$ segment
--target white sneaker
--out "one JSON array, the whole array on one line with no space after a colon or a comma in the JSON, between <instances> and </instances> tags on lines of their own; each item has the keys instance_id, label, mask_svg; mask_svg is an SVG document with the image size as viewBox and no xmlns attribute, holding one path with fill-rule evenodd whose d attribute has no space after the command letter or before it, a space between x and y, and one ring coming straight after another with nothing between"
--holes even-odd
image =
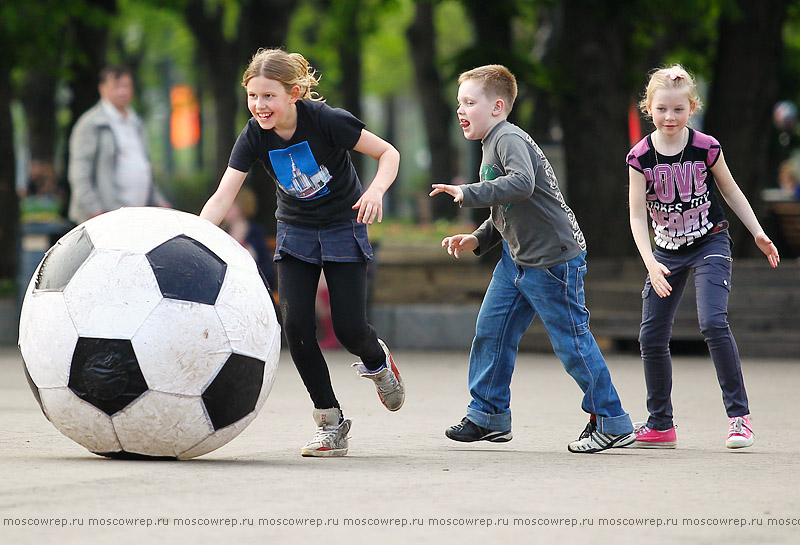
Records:
<instances>
[{"instance_id":1,"label":"white sneaker","mask_svg":"<svg viewBox=\"0 0 800 545\"><path fill-rule=\"evenodd\" d=\"M616 448L625 447L634 443L636 439L636 433L632 431L626 434L614 435L600 433L597 429L596 421L592 418L577 440L568 444L568 451L575 453L593 453L612 448Z\"/></svg>"},{"instance_id":2,"label":"white sneaker","mask_svg":"<svg viewBox=\"0 0 800 545\"><path fill-rule=\"evenodd\" d=\"M336 408L313 410L313 417L318 427L313 439L301 449L301 455L308 457L330 457L346 455L348 450L348 435L351 425L351 420L342 418L341 410Z\"/></svg>"},{"instance_id":3,"label":"white sneaker","mask_svg":"<svg viewBox=\"0 0 800 545\"><path fill-rule=\"evenodd\" d=\"M372 380L375 384L377 392L381 401L388 410L393 411L397 411L403 406L405 397L404 384L390 352L385 344L382 340L378 339L380 345L386 355L386 361L385 366L378 371L370 371L363 363L359 362L352 364L356 369L359 376Z\"/></svg>"}]
</instances>

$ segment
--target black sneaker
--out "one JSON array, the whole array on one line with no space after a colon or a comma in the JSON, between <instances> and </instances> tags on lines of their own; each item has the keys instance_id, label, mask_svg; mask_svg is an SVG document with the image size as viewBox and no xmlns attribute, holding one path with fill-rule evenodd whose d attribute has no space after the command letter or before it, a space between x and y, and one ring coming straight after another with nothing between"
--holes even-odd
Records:
<instances>
[{"instance_id":1,"label":"black sneaker","mask_svg":"<svg viewBox=\"0 0 800 545\"><path fill-rule=\"evenodd\" d=\"M595 418L591 418L589 422L577 440L568 444L568 451L575 453L593 453L612 448L616 448L625 447L634 443L636 436L634 431L624 434L616 435L604 434L597 431L597 426Z\"/></svg>"},{"instance_id":2,"label":"black sneaker","mask_svg":"<svg viewBox=\"0 0 800 545\"><path fill-rule=\"evenodd\" d=\"M461 442L472 442L482 440L493 442L509 442L512 438L512 434L511 430L499 431L493 431L479 426L475 424L465 416L460 423L447 429L444 434L450 439Z\"/></svg>"}]
</instances>

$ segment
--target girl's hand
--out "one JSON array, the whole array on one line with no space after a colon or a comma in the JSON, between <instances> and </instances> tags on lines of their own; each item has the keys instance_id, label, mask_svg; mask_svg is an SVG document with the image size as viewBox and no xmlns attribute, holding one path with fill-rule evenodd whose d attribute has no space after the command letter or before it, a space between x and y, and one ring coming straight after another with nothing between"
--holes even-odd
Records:
<instances>
[{"instance_id":1,"label":"girl's hand","mask_svg":"<svg viewBox=\"0 0 800 545\"><path fill-rule=\"evenodd\" d=\"M651 285L659 297L664 298L671 295L672 288L666 278L670 273L669 269L659 262L655 261L652 266L648 267L648 271Z\"/></svg>"},{"instance_id":2,"label":"girl's hand","mask_svg":"<svg viewBox=\"0 0 800 545\"><path fill-rule=\"evenodd\" d=\"M376 218L378 222L382 222L382 199L383 193L374 189L370 186L361 196L351 209L358 209L357 221L360 223L372 224Z\"/></svg>"},{"instance_id":3,"label":"girl's hand","mask_svg":"<svg viewBox=\"0 0 800 545\"><path fill-rule=\"evenodd\" d=\"M433 189L429 194L430 198L440 193L446 193L454 197L453 198L454 202L458 203L463 201L463 190L458 185L438 184L432 184Z\"/></svg>"},{"instance_id":4,"label":"girl's hand","mask_svg":"<svg viewBox=\"0 0 800 545\"><path fill-rule=\"evenodd\" d=\"M473 251L479 247L479 241L473 234L458 234L444 238L441 244L443 248L447 249L448 254L454 256L457 260L461 251Z\"/></svg>"},{"instance_id":5,"label":"girl's hand","mask_svg":"<svg viewBox=\"0 0 800 545\"><path fill-rule=\"evenodd\" d=\"M772 268L776 268L780 262L779 252L773 243L764 232L759 232L754 238L756 243L759 248L766 256Z\"/></svg>"}]
</instances>

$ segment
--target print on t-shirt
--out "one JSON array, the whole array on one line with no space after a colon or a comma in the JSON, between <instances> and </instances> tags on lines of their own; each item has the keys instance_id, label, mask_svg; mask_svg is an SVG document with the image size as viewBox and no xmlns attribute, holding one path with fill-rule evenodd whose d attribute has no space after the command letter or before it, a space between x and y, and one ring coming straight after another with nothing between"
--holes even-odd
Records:
<instances>
[{"instance_id":1,"label":"print on t-shirt","mask_svg":"<svg viewBox=\"0 0 800 545\"><path fill-rule=\"evenodd\" d=\"M720 144L715 138L690 128L687 144L678 156L659 156L652 143L652 135L645 136L629 152L626 164L644 175L646 186L646 203L654 233L654 240L657 247L667 250L678 250L692 244L710 232L725 219L716 191L716 182L711 170L721 154Z\"/></svg>"},{"instance_id":2,"label":"print on t-shirt","mask_svg":"<svg viewBox=\"0 0 800 545\"><path fill-rule=\"evenodd\" d=\"M317 163L307 141L282 149L277 149L269 152L269 157L274 171L280 183L280 187L290 195L300 199L309 200L317 198L329 193L328 183L332 178L327 168Z\"/></svg>"},{"instance_id":3,"label":"print on t-shirt","mask_svg":"<svg viewBox=\"0 0 800 545\"><path fill-rule=\"evenodd\" d=\"M501 167L497 165L482 164L480 168L480 180L485 181L492 181L503 175L503 171ZM501 206L504 212L508 212L514 205L514 203L509 203Z\"/></svg>"},{"instance_id":4,"label":"print on t-shirt","mask_svg":"<svg viewBox=\"0 0 800 545\"><path fill-rule=\"evenodd\" d=\"M708 215L711 208L711 194L706 183L709 174L705 161L684 161L683 163L657 164L652 168L644 168L646 184L646 204L656 232L664 238L669 237L663 247L670 249L688 244L711 230L715 225Z\"/></svg>"}]
</instances>

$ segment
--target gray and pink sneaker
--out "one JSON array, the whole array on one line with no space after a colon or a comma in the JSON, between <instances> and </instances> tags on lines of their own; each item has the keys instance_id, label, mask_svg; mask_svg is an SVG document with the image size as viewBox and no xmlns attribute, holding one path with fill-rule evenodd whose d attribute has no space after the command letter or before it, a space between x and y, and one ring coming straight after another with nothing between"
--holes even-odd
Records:
<instances>
[{"instance_id":1,"label":"gray and pink sneaker","mask_svg":"<svg viewBox=\"0 0 800 545\"><path fill-rule=\"evenodd\" d=\"M319 409L314 408L313 413L313 418L317 426L316 435L301 450L301 455L305 457L337 457L346 455L348 450L348 436L351 426L351 420L344 418L340 408Z\"/></svg>"},{"instance_id":2,"label":"gray and pink sneaker","mask_svg":"<svg viewBox=\"0 0 800 545\"><path fill-rule=\"evenodd\" d=\"M352 364L356 369L359 376L373 381L380 399L384 406L391 411L397 411L403 406L405 397L404 385L389 349L383 341L379 339L377 339L386 356L385 365L377 371L371 371L365 367L363 363L359 362Z\"/></svg>"},{"instance_id":3,"label":"gray and pink sneaker","mask_svg":"<svg viewBox=\"0 0 800 545\"><path fill-rule=\"evenodd\" d=\"M748 414L744 416L730 418L729 425L729 431L726 443L726 447L732 449L750 447L754 442L754 435Z\"/></svg>"}]
</instances>

